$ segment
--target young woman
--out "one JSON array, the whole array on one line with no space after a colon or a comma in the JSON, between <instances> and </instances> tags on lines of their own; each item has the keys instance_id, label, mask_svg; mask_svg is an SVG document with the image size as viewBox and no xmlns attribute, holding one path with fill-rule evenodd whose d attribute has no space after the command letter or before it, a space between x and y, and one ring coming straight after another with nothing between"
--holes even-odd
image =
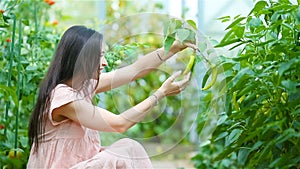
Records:
<instances>
[{"instance_id":1,"label":"young woman","mask_svg":"<svg viewBox=\"0 0 300 169\"><path fill-rule=\"evenodd\" d=\"M122 133L137 123L141 121L144 117L163 97L180 93L187 86L189 79L189 74L182 81L174 81L180 74L180 72L175 73L166 80L161 87L145 100L133 107L117 115L99 107L93 105L91 101L92 97L97 93L108 91L142 77L154 70L166 60L176 53L188 47L177 42L172 45L169 53L165 54L163 49L158 49L137 60L132 64L117 70L106 73L101 73L102 69L107 66L107 62L104 57L103 38L101 34L91 29L81 26L73 26L66 31L60 41L47 74L40 86L38 98L29 123L29 137L31 148L30 156L27 166L29 168L76 168L80 169L85 168L153 168L149 159L143 147L137 142L131 139L122 139L107 147L101 147L98 131L113 132L118 132Z\"/></svg>"}]
</instances>

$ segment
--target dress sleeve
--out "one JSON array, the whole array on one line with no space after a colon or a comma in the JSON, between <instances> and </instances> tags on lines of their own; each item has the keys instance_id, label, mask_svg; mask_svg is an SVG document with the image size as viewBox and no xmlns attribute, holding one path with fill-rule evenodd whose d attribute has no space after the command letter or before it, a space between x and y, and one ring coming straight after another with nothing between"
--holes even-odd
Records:
<instances>
[{"instance_id":1,"label":"dress sleeve","mask_svg":"<svg viewBox=\"0 0 300 169\"><path fill-rule=\"evenodd\" d=\"M95 88L97 84L97 81L91 79L86 87L86 93L83 92L85 91L81 91L79 92L72 88L64 84L58 84L53 90L51 96L49 112L48 114L50 122L55 126L65 122L69 120L69 119L64 120L59 122L54 121L52 118L52 114L53 110L69 103L77 100L81 100L83 99L87 101L92 103L92 99L95 94Z\"/></svg>"},{"instance_id":2,"label":"dress sleeve","mask_svg":"<svg viewBox=\"0 0 300 169\"><path fill-rule=\"evenodd\" d=\"M55 126L65 122L69 120L70 119L66 119L62 121L58 122L54 121L52 118L52 114L53 110L69 103L80 99L80 98L77 92L72 88L68 86L63 84L60 84L56 86L52 92L50 103L50 106L48 116L51 123Z\"/></svg>"}]
</instances>

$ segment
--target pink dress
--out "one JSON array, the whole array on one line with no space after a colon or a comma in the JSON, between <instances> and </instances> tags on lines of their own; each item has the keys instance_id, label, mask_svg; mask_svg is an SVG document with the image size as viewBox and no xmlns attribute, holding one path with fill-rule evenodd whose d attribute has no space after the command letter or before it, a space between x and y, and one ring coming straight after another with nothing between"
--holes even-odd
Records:
<instances>
[{"instance_id":1,"label":"pink dress","mask_svg":"<svg viewBox=\"0 0 300 169\"><path fill-rule=\"evenodd\" d=\"M53 121L51 113L54 109L71 102L80 99L83 93L79 93L70 87L64 84L58 84L52 93L50 107L44 135L44 140L40 143L38 151L34 153L33 149L35 145L33 144L27 166L28 169L46 168L57 169L66 168L79 169L90 168L101 169L138 168L153 168L150 160L142 145L132 139L126 138L120 140L107 147L101 147L99 132L85 127L68 119L58 122ZM87 101L91 102L91 95L84 97Z\"/></svg>"}]
</instances>

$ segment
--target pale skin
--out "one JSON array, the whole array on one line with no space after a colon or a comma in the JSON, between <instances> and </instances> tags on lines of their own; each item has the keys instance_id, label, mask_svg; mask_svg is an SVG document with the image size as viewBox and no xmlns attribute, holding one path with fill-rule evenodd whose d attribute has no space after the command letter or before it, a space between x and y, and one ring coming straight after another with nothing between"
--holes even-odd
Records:
<instances>
[{"instance_id":1,"label":"pale skin","mask_svg":"<svg viewBox=\"0 0 300 169\"><path fill-rule=\"evenodd\" d=\"M190 77L190 73L185 76L183 80L175 81L175 79L181 75L181 72L176 72L166 80L158 90L152 95L133 107L117 115L105 109L96 106L84 100L74 101L53 110L52 115L53 120L58 122L67 119L69 119L91 129L108 132L117 132L122 133L126 131L131 127L142 120L145 116L156 104L160 100L166 96L176 95L182 91L188 84ZM118 87L145 76L163 63L162 59L165 60L169 58L174 54L184 49L188 46L194 48L192 44L181 45L176 41L171 48L169 53L164 54L164 49L162 48L152 52L139 59L132 64L122 68L106 73L101 73L101 71L107 64L105 57L101 57L99 72L99 85L97 86L96 93L104 92ZM72 87L72 79L67 84ZM161 56L161 59L157 56Z\"/></svg>"}]
</instances>

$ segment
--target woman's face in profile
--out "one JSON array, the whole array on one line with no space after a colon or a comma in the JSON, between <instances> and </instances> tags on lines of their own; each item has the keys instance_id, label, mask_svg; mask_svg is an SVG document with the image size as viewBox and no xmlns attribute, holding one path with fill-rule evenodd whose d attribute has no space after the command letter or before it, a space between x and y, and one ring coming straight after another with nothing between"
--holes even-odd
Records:
<instances>
[{"instance_id":1,"label":"woman's face in profile","mask_svg":"<svg viewBox=\"0 0 300 169\"><path fill-rule=\"evenodd\" d=\"M100 57L100 61L96 77L94 78L98 79L99 76L104 68L104 67L108 65L107 61L105 57L105 48L106 50L105 45L103 42L101 45Z\"/></svg>"}]
</instances>

